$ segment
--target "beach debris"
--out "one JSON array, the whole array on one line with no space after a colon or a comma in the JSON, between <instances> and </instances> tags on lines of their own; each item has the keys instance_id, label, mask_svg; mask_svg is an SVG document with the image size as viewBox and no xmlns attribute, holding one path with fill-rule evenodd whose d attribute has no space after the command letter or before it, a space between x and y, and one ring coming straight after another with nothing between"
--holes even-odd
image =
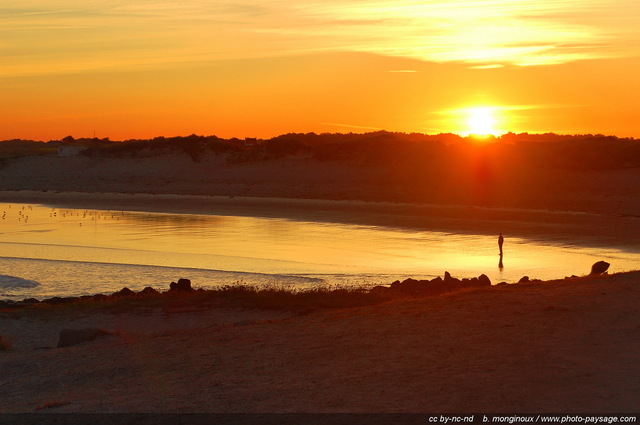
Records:
<instances>
[{"instance_id":1,"label":"beach debris","mask_svg":"<svg viewBox=\"0 0 640 425\"><path fill-rule=\"evenodd\" d=\"M610 265L610 263L603 261L598 261L592 265L590 275L598 275L607 273L607 271Z\"/></svg>"},{"instance_id":2,"label":"beach debris","mask_svg":"<svg viewBox=\"0 0 640 425\"><path fill-rule=\"evenodd\" d=\"M114 335L113 333L97 328L84 328L82 329L64 329L60 331L58 344L57 347L61 348L73 346L85 342L92 341L100 337Z\"/></svg>"},{"instance_id":3,"label":"beach debris","mask_svg":"<svg viewBox=\"0 0 640 425\"><path fill-rule=\"evenodd\" d=\"M177 283L175 282L171 282L170 287L170 291L175 291L190 292L194 290L191 286L191 281L188 279L180 278Z\"/></svg>"}]
</instances>

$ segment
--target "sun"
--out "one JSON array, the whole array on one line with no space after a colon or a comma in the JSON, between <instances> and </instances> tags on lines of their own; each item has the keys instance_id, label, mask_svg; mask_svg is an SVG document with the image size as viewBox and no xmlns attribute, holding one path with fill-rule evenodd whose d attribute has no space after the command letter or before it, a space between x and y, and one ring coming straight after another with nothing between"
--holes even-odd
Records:
<instances>
[{"instance_id":1,"label":"sun","mask_svg":"<svg viewBox=\"0 0 640 425\"><path fill-rule=\"evenodd\" d=\"M494 108L488 107L478 107L474 108L467 109L467 115L468 135L486 136L491 134L495 135L496 131L495 127L496 123L496 120Z\"/></svg>"}]
</instances>

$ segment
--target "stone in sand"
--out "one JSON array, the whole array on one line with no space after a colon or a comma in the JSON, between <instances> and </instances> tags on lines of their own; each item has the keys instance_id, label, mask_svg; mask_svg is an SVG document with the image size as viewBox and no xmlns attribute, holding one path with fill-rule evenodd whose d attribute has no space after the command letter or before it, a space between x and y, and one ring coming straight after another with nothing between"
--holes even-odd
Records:
<instances>
[{"instance_id":1,"label":"stone in sand","mask_svg":"<svg viewBox=\"0 0 640 425\"><path fill-rule=\"evenodd\" d=\"M82 329L64 329L60 331L58 344L57 347L61 348L73 346L85 342L92 341L100 337L108 336L113 334L107 331L97 328L86 328Z\"/></svg>"},{"instance_id":2,"label":"stone in sand","mask_svg":"<svg viewBox=\"0 0 640 425\"><path fill-rule=\"evenodd\" d=\"M610 263L603 261L598 261L592 265L591 271L590 275L597 275L606 273L610 265Z\"/></svg>"}]
</instances>

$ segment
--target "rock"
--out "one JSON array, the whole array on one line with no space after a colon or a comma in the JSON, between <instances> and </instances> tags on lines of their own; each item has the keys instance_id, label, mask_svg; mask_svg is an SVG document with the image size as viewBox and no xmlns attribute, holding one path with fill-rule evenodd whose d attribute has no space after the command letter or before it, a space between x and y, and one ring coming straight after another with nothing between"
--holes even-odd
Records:
<instances>
[{"instance_id":1,"label":"rock","mask_svg":"<svg viewBox=\"0 0 640 425\"><path fill-rule=\"evenodd\" d=\"M391 288L384 286L379 285L374 287L369 290L370 294L376 296L387 296Z\"/></svg>"},{"instance_id":2,"label":"rock","mask_svg":"<svg viewBox=\"0 0 640 425\"><path fill-rule=\"evenodd\" d=\"M27 298L23 300L22 299L21 304L26 305L31 305L38 304L41 302L37 299L33 298Z\"/></svg>"},{"instance_id":3,"label":"rock","mask_svg":"<svg viewBox=\"0 0 640 425\"><path fill-rule=\"evenodd\" d=\"M483 274L478 277L479 286L491 286L491 281L489 277L487 275Z\"/></svg>"},{"instance_id":4,"label":"rock","mask_svg":"<svg viewBox=\"0 0 640 425\"><path fill-rule=\"evenodd\" d=\"M158 293L160 292L151 287L145 287L143 290L138 293L138 295L145 296L152 296L160 294Z\"/></svg>"},{"instance_id":5,"label":"rock","mask_svg":"<svg viewBox=\"0 0 640 425\"><path fill-rule=\"evenodd\" d=\"M191 281L188 279L179 279L177 283L175 282L171 282L170 287L170 291L174 291L189 292L193 290L191 286Z\"/></svg>"},{"instance_id":6,"label":"rock","mask_svg":"<svg viewBox=\"0 0 640 425\"><path fill-rule=\"evenodd\" d=\"M446 281L442 278L438 276L430 281L425 281L426 284L424 290L424 295L438 295L446 292L450 292L456 289L450 286L458 279L451 278L449 281Z\"/></svg>"},{"instance_id":7,"label":"rock","mask_svg":"<svg viewBox=\"0 0 640 425\"><path fill-rule=\"evenodd\" d=\"M60 331L59 339L57 347L61 348L73 346L85 342L94 340L100 337L108 336L113 334L104 330L96 328L87 328L83 329L64 329Z\"/></svg>"},{"instance_id":8,"label":"rock","mask_svg":"<svg viewBox=\"0 0 640 425\"><path fill-rule=\"evenodd\" d=\"M52 298L43 300L42 303L49 304L57 305L62 304L66 304L80 300L80 298L78 297L54 297Z\"/></svg>"},{"instance_id":9,"label":"rock","mask_svg":"<svg viewBox=\"0 0 640 425\"><path fill-rule=\"evenodd\" d=\"M530 278L528 276L524 276L517 282L520 283L526 283L530 282Z\"/></svg>"},{"instance_id":10,"label":"rock","mask_svg":"<svg viewBox=\"0 0 640 425\"><path fill-rule=\"evenodd\" d=\"M135 295L135 292L126 287L119 291L112 294L112 297L126 297Z\"/></svg>"},{"instance_id":11,"label":"rock","mask_svg":"<svg viewBox=\"0 0 640 425\"><path fill-rule=\"evenodd\" d=\"M484 274L477 278L475 277L471 279L465 278L461 280L453 277L449 272L445 271L444 278L438 277L431 280L418 280L409 278L401 282L397 281L393 282L388 290L390 295L399 296L430 296L439 295L455 291L464 288L484 286L491 286L491 280Z\"/></svg>"},{"instance_id":12,"label":"rock","mask_svg":"<svg viewBox=\"0 0 640 425\"><path fill-rule=\"evenodd\" d=\"M444 283L444 280L440 277L439 276L429 281L429 282L436 285Z\"/></svg>"},{"instance_id":13,"label":"rock","mask_svg":"<svg viewBox=\"0 0 640 425\"><path fill-rule=\"evenodd\" d=\"M462 286L462 281L458 279L451 276L449 272L445 271L445 274L443 282L444 282L446 288L450 290L454 290L457 288Z\"/></svg>"},{"instance_id":14,"label":"rock","mask_svg":"<svg viewBox=\"0 0 640 425\"><path fill-rule=\"evenodd\" d=\"M607 271L610 265L608 262L602 261L598 261L592 265L591 271L590 275L596 275L605 274Z\"/></svg>"},{"instance_id":15,"label":"rock","mask_svg":"<svg viewBox=\"0 0 640 425\"><path fill-rule=\"evenodd\" d=\"M391 292L403 295L411 295L409 296L416 295L419 291L420 281L410 278L408 278L401 282L400 281L396 281L391 285L390 290Z\"/></svg>"},{"instance_id":16,"label":"rock","mask_svg":"<svg viewBox=\"0 0 640 425\"><path fill-rule=\"evenodd\" d=\"M434 287L429 280L418 280L409 278L401 282L396 280L387 291L392 295L401 296L408 296L415 297L419 296L430 295L433 293ZM440 282L442 282L442 278L438 278Z\"/></svg>"}]
</instances>

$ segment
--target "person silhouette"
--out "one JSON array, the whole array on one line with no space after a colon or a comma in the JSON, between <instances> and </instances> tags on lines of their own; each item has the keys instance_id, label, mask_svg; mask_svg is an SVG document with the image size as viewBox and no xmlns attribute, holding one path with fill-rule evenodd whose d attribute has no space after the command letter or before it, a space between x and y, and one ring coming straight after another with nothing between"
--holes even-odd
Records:
<instances>
[{"instance_id":1,"label":"person silhouette","mask_svg":"<svg viewBox=\"0 0 640 425\"><path fill-rule=\"evenodd\" d=\"M498 238L499 254L499 269L502 271L504 267L503 262L503 248L504 238L502 234L500 233Z\"/></svg>"}]
</instances>

